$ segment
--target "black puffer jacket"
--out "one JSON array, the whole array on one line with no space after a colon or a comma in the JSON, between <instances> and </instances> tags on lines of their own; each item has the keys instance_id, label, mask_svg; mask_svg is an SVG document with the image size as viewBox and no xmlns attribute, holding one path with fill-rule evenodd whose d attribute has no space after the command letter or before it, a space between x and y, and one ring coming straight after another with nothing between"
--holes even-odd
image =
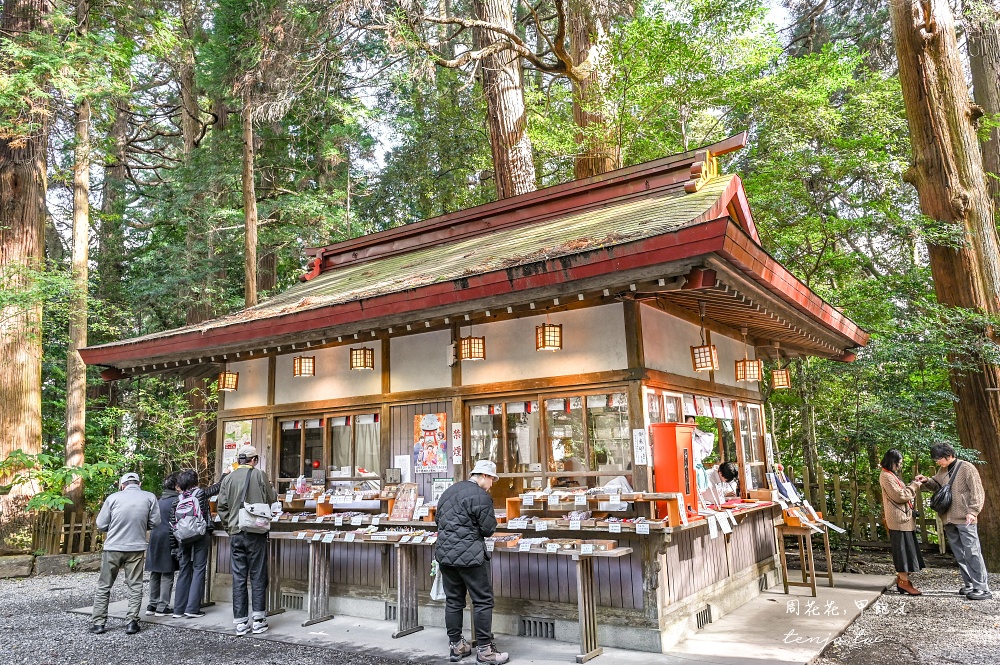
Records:
<instances>
[{"instance_id":1,"label":"black puffer jacket","mask_svg":"<svg viewBox=\"0 0 1000 665\"><path fill-rule=\"evenodd\" d=\"M490 559L485 547L484 538L491 536L495 531L497 526L492 500L489 494L473 481L463 481L455 484L446 490L438 501L435 517L439 533L434 555L440 564L459 567L468 567L477 566Z\"/></svg>"}]
</instances>

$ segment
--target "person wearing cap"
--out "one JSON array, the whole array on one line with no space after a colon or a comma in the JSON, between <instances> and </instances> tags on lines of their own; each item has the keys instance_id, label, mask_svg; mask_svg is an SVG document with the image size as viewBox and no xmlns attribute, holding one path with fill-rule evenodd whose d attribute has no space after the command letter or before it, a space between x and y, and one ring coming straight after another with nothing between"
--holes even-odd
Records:
<instances>
[{"instance_id":1,"label":"person wearing cap","mask_svg":"<svg viewBox=\"0 0 1000 665\"><path fill-rule=\"evenodd\" d=\"M251 445L244 445L237 453L238 467L223 478L218 494L216 508L222 524L229 535L232 578L234 624L239 637L248 633L260 634L268 630L266 606L268 581L268 535L264 533L253 533L242 531L239 526L239 512L244 503L264 503L271 504L277 501L277 495L266 474L261 470L256 468L259 462L257 450ZM251 587L251 598L248 604L248 582Z\"/></svg>"},{"instance_id":2,"label":"person wearing cap","mask_svg":"<svg viewBox=\"0 0 1000 665\"><path fill-rule=\"evenodd\" d=\"M102 553L101 569L93 603L91 632L98 635L106 632L107 614L111 589L120 571L124 570L129 592L126 633L131 635L139 632L139 613L141 608L143 592L143 567L147 546L148 533L160 524L161 516L156 495L140 489L140 476L135 473L126 473L120 478L119 485L120 491L109 496L104 502L96 520L96 528L107 533Z\"/></svg>"},{"instance_id":3,"label":"person wearing cap","mask_svg":"<svg viewBox=\"0 0 1000 665\"><path fill-rule=\"evenodd\" d=\"M486 548L485 539L493 534L497 527L492 497L488 493L497 477L495 463L488 460L478 460L468 480L456 483L447 489L438 500L435 518L438 529L435 557L438 563L446 597L445 622L449 638L450 662L456 662L472 654L472 646L463 636L463 619L467 592L472 600L476 638L478 643L477 663L503 664L509 661L508 654L497 651L492 632L492 620L494 596L490 574L490 555Z\"/></svg>"}]
</instances>

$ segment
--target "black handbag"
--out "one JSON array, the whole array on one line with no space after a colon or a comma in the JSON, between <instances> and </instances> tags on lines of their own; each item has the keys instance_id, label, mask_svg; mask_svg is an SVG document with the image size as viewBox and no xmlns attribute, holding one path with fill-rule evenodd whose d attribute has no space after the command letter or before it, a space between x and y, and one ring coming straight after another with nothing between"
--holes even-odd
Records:
<instances>
[{"instance_id":1,"label":"black handbag","mask_svg":"<svg viewBox=\"0 0 1000 665\"><path fill-rule=\"evenodd\" d=\"M958 461L952 470L947 484L939 488L932 496L929 503L930 507L942 517L949 511L952 504L953 497L951 487L959 466L962 462Z\"/></svg>"}]
</instances>

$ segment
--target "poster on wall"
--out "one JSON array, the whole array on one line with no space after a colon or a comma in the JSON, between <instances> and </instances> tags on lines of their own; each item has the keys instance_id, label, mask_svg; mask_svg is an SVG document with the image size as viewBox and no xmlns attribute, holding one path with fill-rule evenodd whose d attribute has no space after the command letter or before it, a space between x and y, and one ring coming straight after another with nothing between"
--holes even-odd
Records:
<instances>
[{"instance_id":1,"label":"poster on wall","mask_svg":"<svg viewBox=\"0 0 1000 665\"><path fill-rule=\"evenodd\" d=\"M695 395L685 394L682 399L683 407L683 416L694 416L698 415L695 403Z\"/></svg>"},{"instance_id":2,"label":"poster on wall","mask_svg":"<svg viewBox=\"0 0 1000 665\"><path fill-rule=\"evenodd\" d=\"M463 462L463 440L462 423L452 423L451 432L451 437L452 461L454 465L461 465Z\"/></svg>"},{"instance_id":3,"label":"poster on wall","mask_svg":"<svg viewBox=\"0 0 1000 665\"><path fill-rule=\"evenodd\" d=\"M447 417L446 413L434 413L414 416L414 438L413 465L415 473L439 473L446 472L448 467L447 450L447 438L446 431Z\"/></svg>"},{"instance_id":4,"label":"poster on wall","mask_svg":"<svg viewBox=\"0 0 1000 665\"><path fill-rule=\"evenodd\" d=\"M231 466L236 462L237 453L240 447L251 444L251 440L252 420L243 420L239 421L227 421L224 425L222 463L222 467Z\"/></svg>"}]
</instances>

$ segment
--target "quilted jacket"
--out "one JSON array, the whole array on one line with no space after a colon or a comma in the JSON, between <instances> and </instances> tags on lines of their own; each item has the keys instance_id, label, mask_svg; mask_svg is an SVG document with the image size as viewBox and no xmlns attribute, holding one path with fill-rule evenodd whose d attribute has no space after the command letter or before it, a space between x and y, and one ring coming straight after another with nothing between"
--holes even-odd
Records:
<instances>
[{"instance_id":1,"label":"quilted jacket","mask_svg":"<svg viewBox=\"0 0 1000 665\"><path fill-rule=\"evenodd\" d=\"M473 481L461 481L448 488L439 498L435 515L439 534L435 550L435 557L440 564L458 567L467 567L478 566L490 559L483 540L495 532L497 526L492 499L489 494Z\"/></svg>"}]
</instances>

